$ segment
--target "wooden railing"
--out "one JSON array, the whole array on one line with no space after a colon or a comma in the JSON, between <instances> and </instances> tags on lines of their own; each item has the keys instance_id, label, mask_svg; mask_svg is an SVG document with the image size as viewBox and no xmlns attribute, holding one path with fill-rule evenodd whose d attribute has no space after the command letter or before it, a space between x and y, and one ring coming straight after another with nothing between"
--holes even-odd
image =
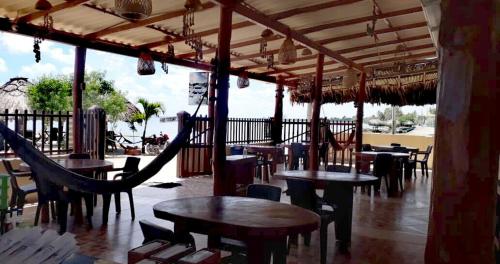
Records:
<instances>
[{"instance_id":1,"label":"wooden railing","mask_svg":"<svg viewBox=\"0 0 500 264\"><path fill-rule=\"evenodd\" d=\"M6 108L3 112L0 112L0 120L6 124L12 129L16 131L30 141L41 151L50 155L55 154L64 154L72 151L72 147L70 143L71 132L70 128L72 116L70 112L56 112L34 111L30 112L26 111L20 111L16 110L10 113ZM15 155L0 135L0 156L6 157Z\"/></svg>"},{"instance_id":2,"label":"wooden railing","mask_svg":"<svg viewBox=\"0 0 500 264\"><path fill-rule=\"evenodd\" d=\"M271 134L271 119L267 118L229 118L227 123L226 144L242 144L263 143L267 143L272 141Z\"/></svg>"}]
</instances>

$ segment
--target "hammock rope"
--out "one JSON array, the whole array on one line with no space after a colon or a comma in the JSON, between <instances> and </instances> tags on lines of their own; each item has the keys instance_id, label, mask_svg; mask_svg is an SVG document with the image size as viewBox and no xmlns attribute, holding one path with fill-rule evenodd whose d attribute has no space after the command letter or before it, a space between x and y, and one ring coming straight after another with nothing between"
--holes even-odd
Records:
<instances>
[{"instance_id":1,"label":"hammock rope","mask_svg":"<svg viewBox=\"0 0 500 264\"><path fill-rule=\"evenodd\" d=\"M185 126L165 149L154 159L142 169L131 176L121 180L111 181L93 179L80 174L75 173L64 168L49 158L36 148L28 141L9 128L2 122L0 122L0 132L16 154L25 162L29 165L39 178L60 186L65 186L72 190L83 192L102 194L107 194L119 192L127 190L137 186L157 174L165 164L172 160L187 142L195 123L197 114L203 100L201 100L195 112L190 118Z\"/></svg>"},{"instance_id":2,"label":"hammock rope","mask_svg":"<svg viewBox=\"0 0 500 264\"><path fill-rule=\"evenodd\" d=\"M350 134L347 141L345 143L341 144L336 140L333 134L329 128L327 128L325 135L325 136L334 149L334 150L339 151L339 150L342 151L350 147L351 144L353 143L355 134L355 130L353 129Z\"/></svg>"}]
</instances>

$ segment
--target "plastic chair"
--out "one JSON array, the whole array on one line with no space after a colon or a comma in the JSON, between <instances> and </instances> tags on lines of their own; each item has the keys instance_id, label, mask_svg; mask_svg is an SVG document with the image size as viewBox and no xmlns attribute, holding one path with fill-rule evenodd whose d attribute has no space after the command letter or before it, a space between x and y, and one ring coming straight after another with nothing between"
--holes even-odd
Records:
<instances>
[{"instance_id":1,"label":"plastic chair","mask_svg":"<svg viewBox=\"0 0 500 264\"><path fill-rule=\"evenodd\" d=\"M121 179L125 179L129 177L135 173L139 171L140 158L134 157L127 157L124 167L122 168L113 169L113 171L124 171L119 173L114 176L113 180ZM122 192L126 192L129 198L131 212L132 220L136 219L135 218L135 211L133 199L132 188ZM116 213L118 214L122 213L121 212L120 193L114 193ZM109 212L102 212L107 214Z\"/></svg>"},{"instance_id":2,"label":"plastic chair","mask_svg":"<svg viewBox=\"0 0 500 264\"><path fill-rule=\"evenodd\" d=\"M327 142L323 142L320 147L319 150L319 161L324 163L325 171L327 166L328 166L328 157L329 143Z\"/></svg>"},{"instance_id":3,"label":"plastic chair","mask_svg":"<svg viewBox=\"0 0 500 264\"><path fill-rule=\"evenodd\" d=\"M402 145L398 143L391 143L390 146L396 147L400 147Z\"/></svg>"},{"instance_id":4,"label":"plastic chair","mask_svg":"<svg viewBox=\"0 0 500 264\"><path fill-rule=\"evenodd\" d=\"M326 167L326 171L337 172L342 172L347 173L351 172L351 166L339 165L329 165Z\"/></svg>"},{"instance_id":5,"label":"plastic chair","mask_svg":"<svg viewBox=\"0 0 500 264\"><path fill-rule=\"evenodd\" d=\"M9 209L11 216L13 211L17 211L17 215L22 215L25 202L26 195L37 192L36 184L32 183L24 185L19 185L17 181L17 177L31 177L31 172L25 172L13 169L12 163L7 160L2 160L2 162L8 175L10 176L11 194L11 199L9 204L10 210ZM37 211L39 210L37 207Z\"/></svg>"},{"instance_id":6,"label":"plastic chair","mask_svg":"<svg viewBox=\"0 0 500 264\"><path fill-rule=\"evenodd\" d=\"M410 156L407 163L405 165L405 173L407 178L411 178L411 174L413 170L413 176L414 174L415 178L417 177L416 172L416 167L417 159L419 151L420 150L417 149L410 151Z\"/></svg>"},{"instance_id":7,"label":"plastic chair","mask_svg":"<svg viewBox=\"0 0 500 264\"><path fill-rule=\"evenodd\" d=\"M422 172L422 176L424 176L424 172L425 170L425 175L428 179L429 174L428 171L428 160L430 155L432 151L433 146L431 145L429 145L426 150L427 151L417 153L419 154L423 154L424 155L423 159L419 160L415 161L421 164L420 165Z\"/></svg>"},{"instance_id":8,"label":"plastic chair","mask_svg":"<svg viewBox=\"0 0 500 264\"><path fill-rule=\"evenodd\" d=\"M362 144L362 146L361 150L364 151L373 151L373 149L371 145L369 144Z\"/></svg>"},{"instance_id":9,"label":"plastic chair","mask_svg":"<svg viewBox=\"0 0 500 264\"><path fill-rule=\"evenodd\" d=\"M270 185L258 184L252 184L247 187L247 197L263 199L279 202L281 197L282 190L279 187Z\"/></svg>"},{"instance_id":10,"label":"plastic chair","mask_svg":"<svg viewBox=\"0 0 500 264\"><path fill-rule=\"evenodd\" d=\"M384 179L386 187L386 189L389 193L389 183L387 175L391 172L392 167L393 163L393 158L391 154L388 154L382 153L377 155L374 162L374 166L373 175L378 178L378 181L376 185L375 183L375 191L380 191L380 186L382 178Z\"/></svg>"},{"instance_id":11,"label":"plastic chair","mask_svg":"<svg viewBox=\"0 0 500 264\"><path fill-rule=\"evenodd\" d=\"M302 159L304 169L307 169L307 163L308 157L307 152L305 148L302 143L291 143L292 159L292 166L289 170L298 170L300 162L300 159Z\"/></svg>"},{"instance_id":12,"label":"plastic chair","mask_svg":"<svg viewBox=\"0 0 500 264\"><path fill-rule=\"evenodd\" d=\"M321 264L326 263L328 225L335 221L335 216L334 211L330 210L323 210L321 205L318 201L316 193L314 184L312 181L295 179L286 179L288 188L287 193L290 197L292 204L312 211L316 213L320 216L321 220L320 229L320 240ZM307 246L310 241L310 234L303 235Z\"/></svg>"},{"instance_id":13,"label":"plastic chair","mask_svg":"<svg viewBox=\"0 0 500 264\"><path fill-rule=\"evenodd\" d=\"M93 207L94 201L97 198L95 194L90 193L86 193L70 190L69 194L70 198L70 199L75 200L75 202L79 203L81 198L83 198L85 202L86 209L87 215L86 217L88 222L91 227L92 225ZM68 159L91 159L91 155L88 153L72 153L68 155ZM87 176L93 178L93 177L92 173L89 174L85 176ZM73 208L71 211L73 212Z\"/></svg>"}]
</instances>

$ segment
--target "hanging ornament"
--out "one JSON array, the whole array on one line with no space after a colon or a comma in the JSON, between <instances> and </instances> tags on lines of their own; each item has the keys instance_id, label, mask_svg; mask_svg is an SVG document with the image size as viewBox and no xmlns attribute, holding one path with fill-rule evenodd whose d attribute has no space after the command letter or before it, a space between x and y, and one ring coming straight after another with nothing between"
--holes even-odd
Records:
<instances>
[{"instance_id":1,"label":"hanging ornament","mask_svg":"<svg viewBox=\"0 0 500 264\"><path fill-rule=\"evenodd\" d=\"M195 11L199 11L203 10L203 6L200 0L186 0L184 7L187 9L193 9Z\"/></svg>"},{"instance_id":2,"label":"hanging ornament","mask_svg":"<svg viewBox=\"0 0 500 264\"><path fill-rule=\"evenodd\" d=\"M35 9L38 10L43 11L47 11L51 9L52 8L52 4L49 1L45 0L38 0L35 5Z\"/></svg>"},{"instance_id":3,"label":"hanging ornament","mask_svg":"<svg viewBox=\"0 0 500 264\"><path fill-rule=\"evenodd\" d=\"M394 62L393 67L393 72L398 73L404 73L406 70L406 63L404 59ZM396 58L402 57L404 58L407 54L407 49L406 45L402 44L401 44L396 47L396 52L394 56Z\"/></svg>"},{"instance_id":4,"label":"hanging ornament","mask_svg":"<svg viewBox=\"0 0 500 264\"><path fill-rule=\"evenodd\" d=\"M40 45L45 38L50 32L53 27L53 19L50 15L45 15L44 17L44 21L42 27L42 29L35 34L34 40L33 51L35 54L35 61L38 63L41 59Z\"/></svg>"},{"instance_id":5,"label":"hanging ornament","mask_svg":"<svg viewBox=\"0 0 500 264\"><path fill-rule=\"evenodd\" d=\"M267 57L267 69L269 69L273 67L274 67L274 54L269 54Z\"/></svg>"},{"instance_id":6,"label":"hanging ornament","mask_svg":"<svg viewBox=\"0 0 500 264\"><path fill-rule=\"evenodd\" d=\"M278 58L278 62L281 64L286 65L293 64L296 62L297 56L297 51L292 39L288 35L279 49Z\"/></svg>"},{"instance_id":7,"label":"hanging ornament","mask_svg":"<svg viewBox=\"0 0 500 264\"><path fill-rule=\"evenodd\" d=\"M139 20L144 19L150 16L152 12L152 0L115 0L115 11L122 17L126 19L135 20Z\"/></svg>"},{"instance_id":8,"label":"hanging ornament","mask_svg":"<svg viewBox=\"0 0 500 264\"><path fill-rule=\"evenodd\" d=\"M345 89L350 89L356 85L357 81L357 74L355 70L351 68L348 68L343 75L342 84Z\"/></svg>"},{"instance_id":9,"label":"hanging ornament","mask_svg":"<svg viewBox=\"0 0 500 264\"><path fill-rule=\"evenodd\" d=\"M142 52L138 58L137 71L139 75L151 75L155 73L155 70L154 61L149 53L143 52Z\"/></svg>"},{"instance_id":10,"label":"hanging ornament","mask_svg":"<svg viewBox=\"0 0 500 264\"><path fill-rule=\"evenodd\" d=\"M308 56L312 55L312 51L308 48L304 48L301 53L302 56Z\"/></svg>"},{"instance_id":11,"label":"hanging ornament","mask_svg":"<svg viewBox=\"0 0 500 264\"><path fill-rule=\"evenodd\" d=\"M377 7L374 4L373 7L372 12L373 18L371 22L371 26L370 24L366 24L366 31L368 36L372 37L376 40L378 40L378 36L376 34L376 28L377 16L379 15L379 11Z\"/></svg>"},{"instance_id":12,"label":"hanging ornament","mask_svg":"<svg viewBox=\"0 0 500 264\"><path fill-rule=\"evenodd\" d=\"M36 37L35 36L34 41L33 51L35 54L35 60L38 64L41 59L40 46L39 44L43 41L40 38Z\"/></svg>"},{"instance_id":13,"label":"hanging ornament","mask_svg":"<svg viewBox=\"0 0 500 264\"><path fill-rule=\"evenodd\" d=\"M164 74L168 74L168 65L166 61L164 59L161 63L161 66L162 70L166 73Z\"/></svg>"},{"instance_id":14,"label":"hanging ornament","mask_svg":"<svg viewBox=\"0 0 500 264\"><path fill-rule=\"evenodd\" d=\"M171 58L175 57L174 47L170 42L167 47L167 57Z\"/></svg>"},{"instance_id":15,"label":"hanging ornament","mask_svg":"<svg viewBox=\"0 0 500 264\"><path fill-rule=\"evenodd\" d=\"M248 73L246 71L242 71L239 75L238 79L237 80L237 85L240 89L248 87L250 83L249 82Z\"/></svg>"},{"instance_id":16,"label":"hanging ornament","mask_svg":"<svg viewBox=\"0 0 500 264\"><path fill-rule=\"evenodd\" d=\"M260 54L262 58L266 58L267 44L268 39L272 37L274 33L270 29L266 29L261 33L260 50Z\"/></svg>"}]
</instances>

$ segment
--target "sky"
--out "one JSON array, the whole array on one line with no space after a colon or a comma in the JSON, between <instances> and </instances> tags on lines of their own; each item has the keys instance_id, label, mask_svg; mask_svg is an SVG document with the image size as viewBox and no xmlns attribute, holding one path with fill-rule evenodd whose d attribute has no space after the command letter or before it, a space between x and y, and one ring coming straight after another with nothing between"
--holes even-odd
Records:
<instances>
[{"instance_id":1,"label":"sky","mask_svg":"<svg viewBox=\"0 0 500 264\"><path fill-rule=\"evenodd\" d=\"M151 101L160 102L164 105L165 111L164 116L174 116L181 111L194 112L195 106L188 106L189 73L197 70L179 66L169 65L168 75L164 73L159 63L155 64L156 74L148 76L141 76L137 74L137 58L130 57L88 49L86 60L86 71L106 71L106 79L114 81L115 87L126 94L127 99L135 104L140 96ZM69 45L51 41L43 41L41 45L41 62L35 63L33 48L33 38L5 32L0 32L0 85L6 82L13 77L28 77L31 82L44 75L52 75L69 74L73 72L74 62L74 47ZM275 84L250 79L250 87L243 89L237 89L236 79L233 75L230 79L229 100L229 117L270 117L274 115L275 92ZM322 106L321 116L331 118L352 117L356 115L356 110L351 102L343 105L327 104ZM291 104L285 88L284 107L284 118L307 118L307 105ZM371 116L389 106L386 105L374 105L366 104L365 109L365 116ZM430 106L420 107L407 106L402 108L403 113L416 111L419 115L427 113ZM159 133L159 121L155 119L152 123L151 133ZM207 107L203 106L200 111L202 115L207 113Z\"/></svg>"}]
</instances>

